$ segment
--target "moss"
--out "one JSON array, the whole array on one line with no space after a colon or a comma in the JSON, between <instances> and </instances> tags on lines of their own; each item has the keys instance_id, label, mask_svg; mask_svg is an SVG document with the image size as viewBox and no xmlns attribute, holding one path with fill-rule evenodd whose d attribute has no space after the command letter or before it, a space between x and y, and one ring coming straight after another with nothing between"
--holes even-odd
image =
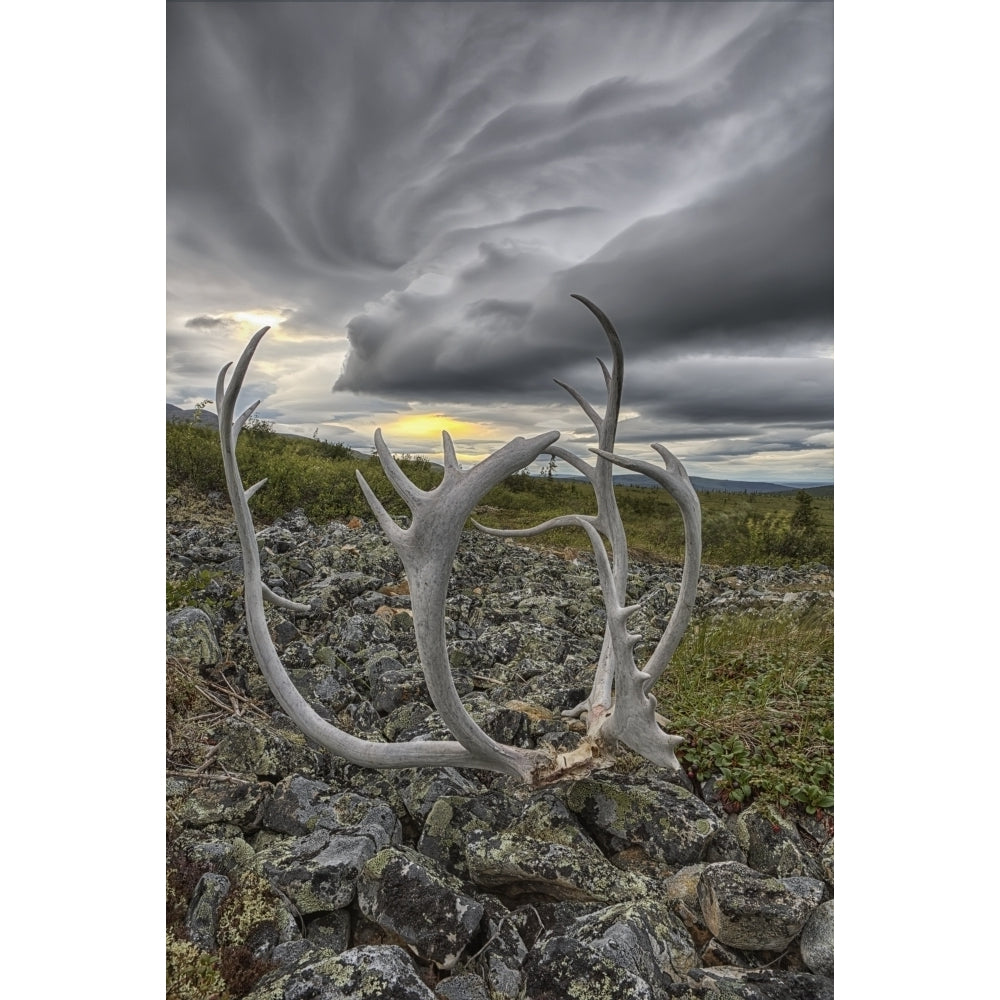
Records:
<instances>
[{"instance_id":1,"label":"moss","mask_svg":"<svg viewBox=\"0 0 1000 1000\"><path fill-rule=\"evenodd\" d=\"M389 862L397 857L399 852L392 848L385 848L370 859L365 865L363 871L363 877L373 879L380 879Z\"/></svg>"},{"instance_id":2,"label":"moss","mask_svg":"<svg viewBox=\"0 0 1000 1000\"><path fill-rule=\"evenodd\" d=\"M190 942L178 938L168 930L166 949L166 1000L232 1000L217 958L200 950Z\"/></svg>"},{"instance_id":3,"label":"moss","mask_svg":"<svg viewBox=\"0 0 1000 1000\"><path fill-rule=\"evenodd\" d=\"M263 932L277 934L284 920L284 907L266 879L251 870L242 873L236 885L221 907L218 934L219 948L249 946Z\"/></svg>"},{"instance_id":4,"label":"moss","mask_svg":"<svg viewBox=\"0 0 1000 1000\"><path fill-rule=\"evenodd\" d=\"M424 830L429 836L441 838L451 826L454 818L454 811L451 805L443 799L439 799L432 808L425 821Z\"/></svg>"}]
</instances>

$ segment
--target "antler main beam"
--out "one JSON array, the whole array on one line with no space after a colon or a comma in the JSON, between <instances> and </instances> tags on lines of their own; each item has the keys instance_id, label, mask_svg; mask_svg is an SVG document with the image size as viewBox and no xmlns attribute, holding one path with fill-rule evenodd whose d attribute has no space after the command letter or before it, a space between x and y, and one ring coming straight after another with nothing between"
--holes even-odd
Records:
<instances>
[{"instance_id":1,"label":"antler main beam","mask_svg":"<svg viewBox=\"0 0 1000 1000\"><path fill-rule=\"evenodd\" d=\"M266 480L244 490L236 456L237 437L258 403L236 415L236 403L254 353L269 327L260 329L247 345L226 384L230 363L219 372L216 395L223 463L243 556L246 616L251 645L266 680L282 708L311 740L353 763L378 769L423 766L473 767L515 775L535 787L607 765L606 754L620 740L660 766L679 767L674 751L681 740L660 730L651 689L675 652L693 610L701 552L699 500L682 465L663 445L653 444L665 468L617 455L614 448L622 394L624 362L620 338L606 315L585 297L574 295L599 320L612 349L612 368L599 359L608 394L603 416L577 391L559 381L593 423L599 437L593 465L556 445L558 430L515 439L469 470L461 469L450 435L443 433L444 476L436 488L425 492L408 479L377 429L374 446L390 484L411 511L410 525L403 527L387 512L359 471L358 482L376 519L400 556L409 581L417 650L431 698L454 740L395 744L373 743L352 736L322 719L294 687L270 638L264 610L264 599L294 612L310 612L309 607L274 594L262 583L259 552L248 501ZM492 488L545 453L564 459L588 479L597 497L597 515L564 514L527 530L480 529L506 538L534 535L558 526L579 526L591 540L607 611L607 626L591 692L586 700L564 715L587 714L587 740L573 753L558 756L543 750L527 750L498 743L480 728L463 706L453 680L446 644L445 607L452 563L466 522L480 499ZM627 620L639 607L626 604L628 561L626 538L613 487L613 465L644 473L665 488L680 506L685 530L685 557L680 594L663 635L643 670L635 664L634 649L640 636L627 630Z\"/></svg>"},{"instance_id":2,"label":"antler main beam","mask_svg":"<svg viewBox=\"0 0 1000 1000\"><path fill-rule=\"evenodd\" d=\"M265 326L254 335L236 364L228 388L225 382L226 373L232 365L228 363L219 373L216 393L222 454L228 492L234 511L241 548L244 572L244 603L250 642L265 679L279 704L305 735L321 746L357 765L375 768L398 768L420 766L472 767L511 773L530 781L534 762L518 758L516 754L480 753L458 742L444 741L390 744L369 742L344 732L319 716L294 686L271 640L264 611L260 558L248 499L264 485L264 481L244 490L235 453L237 438L244 425L259 403L255 403L235 417L237 399L254 353L269 328ZM309 611L309 607L292 603L295 609Z\"/></svg>"}]
</instances>

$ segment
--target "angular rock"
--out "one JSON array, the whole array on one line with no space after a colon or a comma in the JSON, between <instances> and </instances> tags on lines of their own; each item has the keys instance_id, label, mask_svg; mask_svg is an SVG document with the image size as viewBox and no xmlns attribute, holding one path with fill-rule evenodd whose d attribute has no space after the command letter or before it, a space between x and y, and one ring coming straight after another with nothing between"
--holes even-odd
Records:
<instances>
[{"instance_id":1,"label":"angular rock","mask_svg":"<svg viewBox=\"0 0 1000 1000\"><path fill-rule=\"evenodd\" d=\"M834 840L832 837L824 847L821 856L821 864L823 872L823 878L828 882L830 886L834 886Z\"/></svg>"},{"instance_id":2,"label":"angular rock","mask_svg":"<svg viewBox=\"0 0 1000 1000\"><path fill-rule=\"evenodd\" d=\"M619 1000L654 1000L653 990L646 981L583 944L568 936L555 936L534 949L525 963L526 996L538 1000Z\"/></svg>"},{"instance_id":3,"label":"angular rock","mask_svg":"<svg viewBox=\"0 0 1000 1000\"><path fill-rule=\"evenodd\" d=\"M418 850L435 861L451 873L463 879L470 879L466 855L467 843L474 832L491 831L507 826L512 818L503 812L505 805L496 795L486 794L474 797L455 795L445 795L437 799L426 817L418 843ZM505 818L509 822L502 822L501 817Z\"/></svg>"},{"instance_id":4,"label":"angular rock","mask_svg":"<svg viewBox=\"0 0 1000 1000\"><path fill-rule=\"evenodd\" d=\"M831 899L819 905L811 914L802 930L800 945L802 957L809 969L816 974L830 977L834 977L834 900Z\"/></svg>"},{"instance_id":5,"label":"angular rock","mask_svg":"<svg viewBox=\"0 0 1000 1000\"><path fill-rule=\"evenodd\" d=\"M553 899L570 899L612 903L644 894L646 890L641 878L613 867L582 828L578 820L554 794L548 792L532 797L516 822L502 833L469 834L466 846L466 861L472 881L482 886L504 886L511 894L540 893Z\"/></svg>"},{"instance_id":6,"label":"angular rock","mask_svg":"<svg viewBox=\"0 0 1000 1000\"><path fill-rule=\"evenodd\" d=\"M198 608L188 607L168 613L166 617L166 658L182 659L198 665L215 665L223 658L213 624L207 613Z\"/></svg>"},{"instance_id":7,"label":"angular rock","mask_svg":"<svg viewBox=\"0 0 1000 1000\"><path fill-rule=\"evenodd\" d=\"M407 770L401 792L409 814L418 823L422 825L438 799L444 796L472 796L486 791L482 785L467 778L454 768L443 768L439 770L423 769Z\"/></svg>"},{"instance_id":8,"label":"angular rock","mask_svg":"<svg viewBox=\"0 0 1000 1000\"><path fill-rule=\"evenodd\" d=\"M219 908L230 889L230 880L223 875L208 872L202 875L195 887L186 918L186 926L190 940L202 950L210 952L215 952L219 917Z\"/></svg>"},{"instance_id":9,"label":"angular rock","mask_svg":"<svg viewBox=\"0 0 1000 1000\"><path fill-rule=\"evenodd\" d=\"M735 835L740 846L746 853L746 864L762 873L779 877L796 876L822 877L822 870L818 862L810 856L795 826L781 816L772 806L757 801L737 816Z\"/></svg>"},{"instance_id":10,"label":"angular rock","mask_svg":"<svg viewBox=\"0 0 1000 1000\"><path fill-rule=\"evenodd\" d=\"M672 1000L720 1000L724 997L730 1000L834 1000L833 980L805 973L749 969L723 966L714 968L693 970L689 975L687 983L670 986L664 995Z\"/></svg>"},{"instance_id":11,"label":"angular rock","mask_svg":"<svg viewBox=\"0 0 1000 1000\"><path fill-rule=\"evenodd\" d=\"M472 882L485 887L502 887L515 894L538 893L560 900L588 900L606 902L617 902L646 893L645 884L633 875L621 872L609 863L596 847L592 850L539 840L514 831L491 835L479 831L470 835L466 850L466 858Z\"/></svg>"},{"instance_id":12,"label":"angular rock","mask_svg":"<svg viewBox=\"0 0 1000 1000\"><path fill-rule=\"evenodd\" d=\"M496 900L487 896L483 901L485 912L482 930L489 944L476 959L475 967L482 975L492 1000L519 1000L522 994L522 965L529 951L519 933L517 917Z\"/></svg>"},{"instance_id":13,"label":"angular rock","mask_svg":"<svg viewBox=\"0 0 1000 1000\"><path fill-rule=\"evenodd\" d=\"M618 904L580 918L574 924L571 935L620 967L629 971L659 989L684 978L685 974L698 965L698 954L681 918L674 914L666 903L647 898L633 902Z\"/></svg>"},{"instance_id":14,"label":"angular rock","mask_svg":"<svg viewBox=\"0 0 1000 1000\"><path fill-rule=\"evenodd\" d=\"M343 792L332 797L319 819L319 826L337 833L368 837L373 843L376 850L402 842L401 824L392 808L383 801L351 792Z\"/></svg>"},{"instance_id":15,"label":"angular rock","mask_svg":"<svg viewBox=\"0 0 1000 1000\"><path fill-rule=\"evenodd\" d=\"M293 728L279 730L274 726L265 725L245 717L230 717L224 721L216 759L229 773L252 774L261 778L279 779L293 773L320 774L324 767L324 754L312 747L302 733Z\"/></svg>"},{"instance_id":16,"label":"angular rock","mask_svg":"<svg viewBox=\"0 0 1000 1000\"><path fill-rule=\"evenodd\" d=\"M189 860L205 864L218 874L229 875L238 870L251 867L254 859L254 850L243 838L238 828L232 828L235 832L229 836L216 836L199 829L195 829L186 831L173 840L173 847Z\"/></svg>"},{"instance_id":17,"label":"angular rock","mask_svg":"<svg viewBox=\"0 0 1000 1000\"><path fill-rule=\"evenodd\" d=\"M306 939L312 944L338 953L344 951L350 946L351 921L348 910L342 909L331 912L322 913L309 921L306 931Z\"/></svg>"},{"instance_id":18,"label":"angular rock","mask_svg":"<svg viewBox=\"0 0 1000 1000\"><path fill-rule=\"evenodd\" d=\"M820 902L824 891L822 882L802 877L783 879L769 878L738 862L719 862L706 866L699 883L698 896L704 920L714 936L727 945L751 951L783 951L802 929L811 913Z\"/></svg>"},{"instance_id":19,"label":"angular rock","mask_svg":"<svg viewBox=\"0 0 1000 1000\"><path fill-rule=\"evenodd\" d=\"M404 704L413 703L428 704L430 700L429 693L421 669L411 669L387 670L377 675L371 687L371 701L376 711L386 716Z\"/></svg>"},{"instance_id":20,"label":"angular rock","mask_svg":"<svg viewBox=\"0 0 1000 1000\"><path fill-rule=\"evenodd\" d=\"M471 974L463 974L445 979L437 985L436 996L442 1000L493 1000L488 992L484 981L478 976Z\"/></svg>"},{"instance_id":21,"label":"angular rock","mask_svg":"<svg viewBox=\"0 0 1000 1000\"><path fill-rule=\"evenodd\" d=\"M331 834L329 830L318 829L309 835L289 841L284 839L261 851L257 859L258 867L271 883L292 900L303 915L335 910L348 906L354 899L360 875L365 864L375 853L374 845L369 837Z\"/></svg>"},{"instance_id":22,"label":"angular rock","mask_svg":"<svg viewBox=\"0 0 1000 1000\"><path fill-rule=\"evenodd\" d=\"M266 787L256 783L234 780L170 778L167 783L167 799L178 821L185 826L201 827L219 823L229 823L244 829L253 826L265 799Z\"/></svg>"},{"instance_id":23,"label":"angular rock","mask_svg":"<svg viewBox=\"0 0 1000 1000\"><path fill-rule=\"evenodd\" d=\"M308 949L293 966L266 975L247 996L246 1000L360 1000L435 1000L434 993L420 979L409 956L398 946L369 946L354 948L336 955L324 949Z\"/></svg>"},{"instance_id":24,"label":"angular rock","mask_svg":"<svg viewBox=\"0 0 1000 1000\"><path fill-rule=\"evenodd\" d=\"M315 829L321 815L325 812L330 793L330 787L326 782L307 778L299 774L293 774L278 783L263 810L262 819L264 826L271 830L296 836L304 835Z\"/></svg>"},{"instance_id":25,"label":"angular rock","mask_svg":"<svg viewBox=\"0 0 1000 1000\"><path fill-rule=\"evenodd\" d=\"M453 967L478 930L484 911L483 904L464 893L460 882L442 871L430 860L412 849L389 847L379 852L364 867L358 885L358 902L361 910L368 918L399 937L419 956L445 970Z\"/></svg>"},{"instance_id":26,"label":"angular rock","mask_svg":"<svg viewBox=\"0 0 1000 1000\"><path fill-rule=\"evenodd\" d=\"M720 827L720 821L703 802L686 789L666 780L650 779L633 785L618 774L582 779L572 785L567 796L567 804L580 818L587 830L596 836L613 837L627 845L639 846L653 859L671 866L692 864L702 859Z\"/></svg>"}]
</instances>

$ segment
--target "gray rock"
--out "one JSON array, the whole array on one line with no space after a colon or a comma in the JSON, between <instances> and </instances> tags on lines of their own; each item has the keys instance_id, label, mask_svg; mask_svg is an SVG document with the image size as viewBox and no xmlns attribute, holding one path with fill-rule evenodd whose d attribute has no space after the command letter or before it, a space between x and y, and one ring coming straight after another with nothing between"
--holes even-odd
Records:
<instances>
[{"instance_id":1,"label":"gray rock","mask_svg":"<svg viewBox=\"0 0 1000 1000\"><path fill-rule=\"evenodd\" d=\"M633 973L655 987L661 988L683 979L685 974L698 965L698 954L681 918L674 914L667 904L653 899L644 899L616 905L582 917L576 921L570 935L621 967Z\"/></svg>"},{"instance_id":2,"label":"gray rock","mask_svg":"<svg viewBox=\"0 0 1000 1000\"><path fill-rule=\"evenodd\" d=\"M318 825L334 832L368 837L373 843L377 851L387 846L401 844L402 832L400 822L392 808L383 801L351 792L343 792L332 797L320 816Z\"/></svg>"},{"instance_id":3,"label":"gray rock","mask_svg":"<svg viewBox=\"0 0 1000 1000\"><path fill-rule=\"evenodd\" d=\"M216 948L216 936L219 918L219 907L229 892L231 883L225 876L209 872L201 876L195 888L186 918L186 927L191 941L204 951L214 952Z\"/></svg>"},{"instance_id":4,"label":"gray rock","mask_svg":"<svg viewBox=\"0 0 1000 1000\"><path fill-rule=\"evenodd\" d=\"M487 793L479 796L444 795L437 799L425 818L417 847L421 853L431 858L451 873L467 881L470 877L466 857L467 843L474 832L491 831L508 826L513 819L509 812L510 806L495 795Z\"/></svg>"},{"instance_id":5,"label":"gray rock","mask_svg":"<svg viewBox=\"0 0 1000 1000\"><path fill-rule=\"evenodd\" d=\"M690 792L676 784L664 780L648 779L642 783L632 784L619 775L581 779L572 785L567 796L567 805L580 816L584 826L593 833L617 838L626 845L640 846L652 859L672 866L687 865L702 860L720 825L719 820L705 804Z\"/></svg>"},{"instance_id":6,"label":"gray rock","mask_svg":"<svg viewBox=\"0 0 1000 1000\"><path fill-rule=\"evenodd\" d=\"M303 915L335 910L348 906L354 899L360 875L365 864L375 853L374 845L369 837L332 835L329 830L318 829L309 835L292 840L282 840L261 851L257 858L258 867L272 885L291 899Z\"/></svg>"},{"instance_id":7,"label":"gray rock","mask_svg":"<svg viewBox=\"0 0 1000 1000\"><path fill-rule=\"evenodd\" d=\"M436 994L440 1000L492 1000L482 979L474 974L463 974L445 979L437 985Z\"/></svg>"},{"instance_id":8,"label":"gray rock","mask_svg":"<svg viewBox=\"0 0 1000 1000\"><path fill-rule=\"evenodd\" d=\"M526 995L534 1000L576 1000L581 997L590 1000L654 1000L653 990L646 981L585 945L568 936L555 936L533 950L525 963Z\"/></svg>"},{"instance_id":9,"label":"gray rock","mask_svg":"<svg viewBox=\"0 0 1000 1000\"><path fill-rule=\"evenodd\" d=\"M198 608L187 607L168 613L166 617L166 658L182 659L198 665L212 666L220 662L222 654L213 624L207 613Z\"/></svg>"},{"instance_id":10,"label":"gray rock","mask_svg":"<svg viewBox=\"0 0 1000 1000\"><path fill-rule=\"evenodd\" d=\"M707 865L701 876L698 892L700 906L705 922L715 937L726 945L751 951L783 951L800 932L809 916L822 899L823 883L802 877L785 879L769 878L738 862L720 862Z\"/></svg>"},{"instance_id":11,"label":"gray rock","mask_svg":"<svg viewBox=\"0 0 1000 1000\"><path fill-rule=\"evenodd\" d=\"M394 946L368 946L354 948L336 955L325 949L309 948L293 966L266 975L247 996L246 1000L340 1000L435 1000L434 993L420 979L409 956L401 948Z\"/></svg>"},{"instance_id":12,"label":"gray rock","mask_svg":"<svg viewBox=\"0 0 1000 1000\"><path fill-rule=\"evenodd\" d=\"M834 900L831 899L819 905L811 914L802 930L800 948L803 959L811 971L819 975L834 977Z\"/></svg>"},{"instance_id":13,"label":"gray rock","mask_svg":"<svg viewBox=\"0 0 1000 1000\"><path fill-rule=\"evenodd\" d=\"M832 887L834 884L834 840L832 837L823 848L821 856L821 864L824 878Z\"/></svg>"},{"instance_id":14,"label":"gray rock","mask_svg":"<svg viewBox=\"0 0 1000 1000\"><path fill-rule=\"evenodd\" d=\"M474 937L484 913L483 904L464 893L460 882L437 868L432 861L411 849L390 847L379 852L365 866L358 884L358 903L365 916L402 939L417 955L443 969L451 969Z\"/></svg>"},{"instance_id":15,"label":"gray rock","mask_svg":"<svg viewBox=\"0 0 1000 1000\"><path fill-rule=\"evenodd\" d=\"M522 965L529 951L518 930L518 918L493 898L487 897L483 900L485 911L481 932L490 943L475 960L475 969L482 975L492 1000L519 1000L522 994Z\"/></svg>"},{"instance_id":16,"label":"gray rock","mask_svg":"<svg viewBox=\"0 0 1000 1000\"><path fill-rule=\"evenodd\" d=\"M416 822L423 824L438 799L444 796L472 796L486 791L480 783L471 780L453 768L443 768L438 770L424 769L408 770L399 776L405 779L401 785L401 793L410 815Z\"/></svg>"},{"instance_id":17,"label":"gray rock","mask_svg":"<svg viewBox=\"0 0 1000 1000\"><path fill-rule=\"evenodd\" d=\"M805 973L721 966L713 968L694 970L690 973L686 984L672 987L668 995L673 1000L791 1000L834 1000L833 980Z\"/></svg>"},{"instance_id":18,"label":"gray rock","mask_svg":"<svg viewBox=\"0 0 1000 1000\"><path fill-rule=\"evenodd\" d=\"M266 725L250 718L233 716L223 721L216 759L228 771L245 775L252 774L261 778L279 779L293 773L321 774L325 767L324 755L310 745L304 735L295 728L279 729L273 725Z\"/></svg>"},{"instance_id":19,"label":"gray rock","mask_svg":"<svg viewBox=\"0 0 1000 1000\"><path fill-rule=\"evenodd\" d=\"M405 704L416 702L426 704L429 700L429 693L421 670L413 668L396 670L387 670L379 674L372 684L371 700L374 707L380 714L387 715Z\"/></svg>"},{"instance_id":20,"label":"gray rock","mask_svg":"<svg viewBox=\"0 0 1000 1000\"><path fill-rule=\"evenodd\" d=\"M466 842L466 857L470 878L479 885L503 887L509 895L538 895L557 900L616 902L645 892L645 884L641 879L610 864L576 817L553 792L533 793L515 822L495 825L479 833L468 832ZM503 805L510 806L514 795L523 791L502 778L494 789L506 788L509 794Z\"/></svg>"},{"instance_id":21,"label":"gray rock","mask_svg":"<svg viewBox=\"0 0 1000 1000\"><path fill-rule=\"evenodd\" d=\"M322 913L309 921L306 933L306 939L312 944L338 953L347 950L350 944L351 924L350 916L347 910L342 909L331 912Z\"/></svg>"},{"instance_id":22,"label":"gray rock","mask_svg":"<svg viewBox=\"0 0 1000 1000\"><path fill-rule=\"evenodd\" d=\"M330 786L325 782L294 774L280 781L263 809L262 819L264 826L271 830L296 836L307 834L315 828L326 807L330 793Z\"/></svg>"},{"instance_id":23,"label":"gray rock","mask_svg":"<svg viewBox=\"0 0 1000 1000\"><path fill-rule=\"evenodd\" d=\"M795 826L777 812L772 806L755 802L737 816L735 835L740 846L746 853L746 864L764 874L778 876L807 876L817 878L822 878L822 869L815 859L809 855Z\"/></svg>"},{"instance_id":24,"label":"gray rock","mask_svg":"<svg viewBox=\"0 0 1000 1000\"><path fill-rule=\"evenodd\" d=\"M167 800L178 822L186 826L203 827L219 823L228 823L246 830L254 825L265 800L265 787L253 782L234 780L171 778L167 784Z\"/></svg>"}]
</instances>

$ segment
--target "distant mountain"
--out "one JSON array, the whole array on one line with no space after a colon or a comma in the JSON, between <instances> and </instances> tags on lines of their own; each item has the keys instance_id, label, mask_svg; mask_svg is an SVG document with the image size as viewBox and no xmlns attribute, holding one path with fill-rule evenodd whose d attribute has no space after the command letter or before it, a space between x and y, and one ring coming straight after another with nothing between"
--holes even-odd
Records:
<instances>
[{"instance_id":1,"label":"distant mountain","mask_svg":"<svg viewBox=\"0 0 1000 1000\"><path fill-rule=\"evenodd\" d=\"M176 422L193 422L198 412L194 409L185 410L173 404L166 403L166 420ZM218 419L216 415L206 409L201 411L199 421L205 426L214 428L218 428Z\"/></svg>"},{"instance_id":2,"label":"distant mountain","mask_svg":"<svg viewBox=\"0 0 1000 1000\"><path fill-rule=\"evenodd\" d=\"M833 484L804 487L762 482L727 480L718 480L691 475L691 482L697 491L707 492L754 493L780 493L795 492L802 489L814 496L833 496ZM638 474L624 474L613 477L616 485L629 486L654 487L659 488L657 483L644 475ZM585 480L581 476L566 477L580 482Z\"/></svg>"},{"instance_id":3,"label":"distant mountain","mask_svg":"<svg viewBox=\"0 0 1000 1000\"><path fill-rule=\"evenodd\" d=\"M816 497L833 496L834 485L804 486L784 485L780 484L730 480L718 480L695 476L690 479L696 490L704 492L757 493L778 493L797 492L800 488ZM658 484L642 474L615 475L614 480L617 485L659 488ZM190 422L194 420L197 413L194 409L185 410L173 404L166 403L166 421ZM207 409L201 411L200 421L205 427L218 428L218 417ZM557 476L557 478L579 481L585 481L583 476ZM354 450L357 459L367 459L368 453ZM291 438L297 435L283 435Z\"/></svg>"}]
</instances>

